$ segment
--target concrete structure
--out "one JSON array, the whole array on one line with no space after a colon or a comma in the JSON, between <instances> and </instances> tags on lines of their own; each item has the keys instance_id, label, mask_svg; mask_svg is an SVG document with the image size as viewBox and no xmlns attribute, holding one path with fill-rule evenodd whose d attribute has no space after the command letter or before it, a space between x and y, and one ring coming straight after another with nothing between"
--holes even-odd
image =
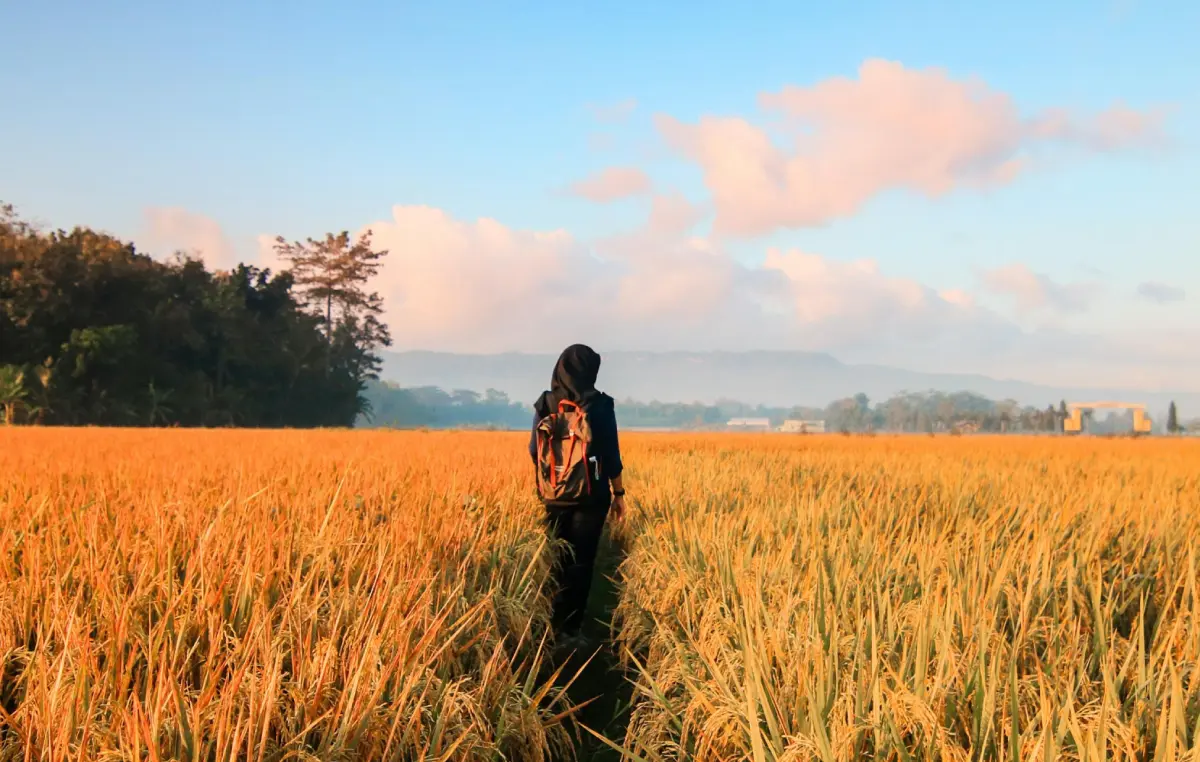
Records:
<instances>
[{"instance_id":1,"label":"concrete structure","mask_svg":"<svg viewBox=\"0 0 1200 762\"><path fill-rule=\"evenodd\" d=\"M735 418L728 421L727 427L731 429L741 430L762 431L771 431L771 426L769 418Z\"/></svg>"},{"instance_id":2,"label":"concrete structure","mask_svg":"<svg viewBox=\"0 0 1200 762\"><path fill-rule=\"evenodd\" d=\"M1082 416L1083 410L1108 409L1133 409L1133 415L1134 433L1141 434L1150 433L1152 425L1152 421L1145 411L1145 405L1138 403L1129 403L1109 401L1101 401L1099 402L1075 403L1068 403L1069 416L1063 421L1063 431L1069 433L1075 433L1082 432L1083 426Z\"/></svg>"},{"instance_id":3,"label":"concrete structure","mask_svg":"<svg viewBox=\"0 0 1200 762\"><path fill-rule=\"evenodd\" d=\"M783 423L779 430L784 433L825 433L825 422L822 420L787 419Z\"/></svg>"}]
</instances>

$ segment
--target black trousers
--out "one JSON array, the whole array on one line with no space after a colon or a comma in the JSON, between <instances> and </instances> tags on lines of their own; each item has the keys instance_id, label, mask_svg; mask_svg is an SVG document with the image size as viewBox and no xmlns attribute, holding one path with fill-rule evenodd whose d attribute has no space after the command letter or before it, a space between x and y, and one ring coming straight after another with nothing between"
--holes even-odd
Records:
<instances>
[{"instance_id":1,"label":"black trousers","mask_svg":"<svg viewBox=\"0 0 1200 762\"><path fill-rule=\"evenodd\" d=\"M606 500L592 505L571 508L545 507L547 528L552 537L566 541L566 546L560 549L554 560L551 583L554 587L552 622L555 631L564 634L579 634L584 621L587 603L592 583L598 547L611 502Z\"/></svg>"}]
</instances>

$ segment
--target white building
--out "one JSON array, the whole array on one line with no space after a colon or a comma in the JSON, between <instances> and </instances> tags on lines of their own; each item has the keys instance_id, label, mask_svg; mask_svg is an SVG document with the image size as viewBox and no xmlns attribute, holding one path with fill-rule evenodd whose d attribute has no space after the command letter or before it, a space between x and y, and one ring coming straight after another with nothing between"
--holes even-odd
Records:
<instances>
[{"instance_id":1,"label":"white building","mask_svg":"<svg viewBox=\"0 0 1200 762\"><path fill-rule=\"evenodd\" d=\"M727 426L731 429L761 431L769 431L771 427L769 418L734 418L727 421Z\"/></svg>"}]
</instances>

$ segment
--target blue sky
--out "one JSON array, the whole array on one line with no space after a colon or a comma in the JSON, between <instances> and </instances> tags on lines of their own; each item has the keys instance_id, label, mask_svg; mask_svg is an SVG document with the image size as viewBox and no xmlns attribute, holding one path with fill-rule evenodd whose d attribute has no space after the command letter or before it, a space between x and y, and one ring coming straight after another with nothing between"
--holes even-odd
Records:
<instances>
[{"instance_id":1,"label":"blue sky","mask_svg":"<svg viewBox=\"0 0 1200 762\"><path fill-rule=\"evenodd\" d=\"M916 72L937 66L951 80L978 79L1028 115L1061 108L1086 116L1120 103L1137 110L1170 107L1160 131L1167 148L1097 151L1047 149L1047 164L983 190L959 186L934 199L906 187L883 188L847 214L810 227L779 225L720 243L724 276L731 261L755 275L770 246L819 254L830 268L868 258L889 278L911 280L935 291L964 290L1007 337L1003 356L963 353L960 343L978 344L979 316L957 344L928 339L927 322L943 322L939 306L927 309L910 333L886 342L826 339L879 311L860 307L827 310L806 325L760 329L764 314L746 309L737 277L718 282L711 269L701 276L713 300L706 316L673 322L671 299L630 286L606 304L636 325L629 304L655 304L663 310L661 344L704 346L695 338L719 326L727 342L825 350L854 359L908 359L907 366L995 372L1049 380L1082 380L1098 367L1149 384L1200 387L1200 362L1167 348L1144 349L1145 336L1196 337L1200 308L1200 216L1192 213L1200 166L1200 62L1193 50L1200 8L1186 2L932 3L753 3L611 3L593 7L554 3L234 3L65 2L9 3L1 12L0 80L8 112L0 122L0 197L49 225L91 224L149 244L202 245L191 227L156 225L147 210L172 208L212 224L237 258L258 257L257 235L298 237L383 222L399 250L386 289L399 347L493 350L535 348L533 313L489 336L484 313L420 313L411 280L438 263L470 270L480 239L451 255L435 247L445 236L402 228L392 206L429 206L464 226L489 217L518 236L502 255L520 259L525 232L564 230L572 243L548 254L569 270L603 238L638 230L651 207L648 195L599 204L567 193L569 185L612 166L639 168L661 193L678 193L710 212L714 198L699 161L683 156L665 140L654 118L663 113L690 125L710 115L767 123L757 98L787 85L808 88L835 77L856 78L865 60L882 59ZM1005 289L989 288L979 273L1016 265L1061 288L1092 288L1086 307L1021 311ZM612 347L650 341L640 331L580 327ZM1135 296L1141 282L1161 282L1185 297L1162 305ZM623 255L648 259L692 236L711 237L711 215L677 240ZM1044 358L1079 335L1087 337L1072 364L1048 369ZM600 123L589 106L637 103L624 122ZM684 259L625 265L643 274L684 271L694 260ZM602 300L583 310L592 321L609 323ZM513 281L513 304L530 292ZM417 326L435 320L446 330L422 331ZM495 310L520 312L497 296Z\"/></svg>"}]
</instances>

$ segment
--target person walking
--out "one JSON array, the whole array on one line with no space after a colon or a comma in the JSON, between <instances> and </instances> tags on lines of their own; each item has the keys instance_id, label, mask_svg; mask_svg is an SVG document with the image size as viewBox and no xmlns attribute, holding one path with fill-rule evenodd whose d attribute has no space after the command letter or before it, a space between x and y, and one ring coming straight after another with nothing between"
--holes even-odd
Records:
<instances>
[{"instance_id":1,"label":"person walking","mask_svg":"<svg viewBox=\"0 0 1200 762\"><path fill-rule=\"evenodd\" d=\"M553 580L556 588L553 599L552 622L558 641L565 645L579 644L602 530L608 517L620 522L626 510L614 399L595 388L602 358L587 345L573 344L562 352L553 370L550 387L535 402L529 453L535 465L539 497L544 505L546 526L553 537L566 542L554 559Z\"/></svg>"}]
</instances>

